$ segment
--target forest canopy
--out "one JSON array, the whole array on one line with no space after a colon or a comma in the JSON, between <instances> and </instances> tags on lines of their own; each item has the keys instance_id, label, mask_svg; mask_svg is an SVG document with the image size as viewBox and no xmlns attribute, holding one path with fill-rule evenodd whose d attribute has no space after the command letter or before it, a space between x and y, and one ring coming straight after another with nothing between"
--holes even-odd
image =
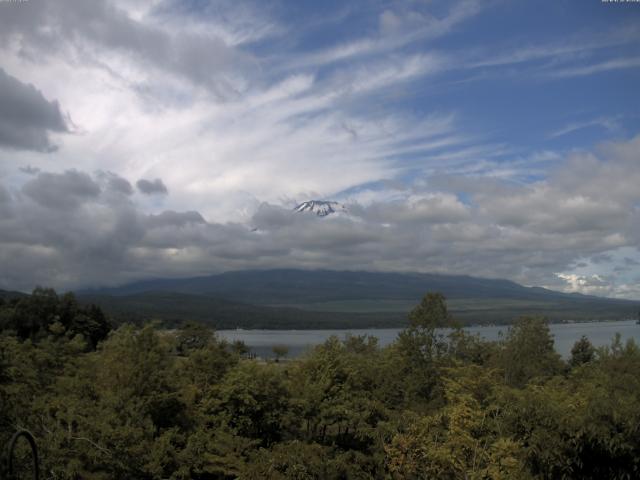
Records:
<instances>
[{"instance_id":1,"label":"forest canopy","mask_svg":"<svg viewBox=\"0 0 640 480\"><path fill-rule=\"evenodd\" d=\"M16 429L26 428L36 437L45 479L232 479L530 479L541 478L630 479L640 476L640 349L632 340L624 344L616 336L609 347L595 349L586 338L578 340L566 362L554 350L552 337L544 318L522 317L499 342L489 342L453 327L446 336L435 327L454 325L443 296L429 293L411 313L409 324L394 343L382 349L373 336L332 337L300 359L272 361L248 358L245 345L225 343L206 327L191 322L175 333L147 326L124 325L114 330L99 308L79 306L73 297L41 288L30 297L2 301L0 311L0 442L3 446Z\"/></svg>"}]
</instances>

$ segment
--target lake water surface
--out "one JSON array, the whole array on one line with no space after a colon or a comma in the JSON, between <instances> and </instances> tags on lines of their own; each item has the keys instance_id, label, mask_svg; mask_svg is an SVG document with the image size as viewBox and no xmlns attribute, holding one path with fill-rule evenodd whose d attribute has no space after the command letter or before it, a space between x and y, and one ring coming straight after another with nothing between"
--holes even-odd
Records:
<instances>
[{"instance_id":1,"label":"lake water surface","mask_svg":"<svg viewBox=\"0 0 640 480\"><path fill-rule=\"evenodd\" d=\"M268 358L275 357L271 349L277 345L283 345L289 348L288 357L298 357L316 345L320 344L333 335L342 339L347 335L369 335L377 337L381 346L385 346L393 342L402 329L398 328L391 329L361 329L339 330L221 330L217 332L219 336L230 341L242 340L258 357ZM623 342L632 337L640 344L640 326L633 320L626 321L594 322L559 324L550 324L550 330L554 337L556 350L564 357L568 357L574 342L584 335L596 346L609 345L616 333L621 333ZM509 326L477 326L464 328L468 332L479 335L488 340L497 340L508 331ZM445 329L440 333L447 333Z\"/></svg>"}]
</instances>

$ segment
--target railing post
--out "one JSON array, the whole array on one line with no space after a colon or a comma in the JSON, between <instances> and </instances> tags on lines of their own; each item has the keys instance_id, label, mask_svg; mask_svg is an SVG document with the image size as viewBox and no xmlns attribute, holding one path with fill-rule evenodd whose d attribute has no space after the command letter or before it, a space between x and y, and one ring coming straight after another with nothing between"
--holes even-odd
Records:
<instances>
[{"instance_id":1,"label":"railing post","mask_svg":"<svg viewBox=\"0 0 640 480\"><path fill-rule=\"evenodd\" d=\"M37 447L34 436L27 430L23 429L17 431L11 438L7 446L5 456L7 480L12 480L14 475L13 466L13 455L17 442L20 437L25 437L31 447L33 462L33 477L35 480L39 480L39 465Z\"/></svg>"}]
</instances>

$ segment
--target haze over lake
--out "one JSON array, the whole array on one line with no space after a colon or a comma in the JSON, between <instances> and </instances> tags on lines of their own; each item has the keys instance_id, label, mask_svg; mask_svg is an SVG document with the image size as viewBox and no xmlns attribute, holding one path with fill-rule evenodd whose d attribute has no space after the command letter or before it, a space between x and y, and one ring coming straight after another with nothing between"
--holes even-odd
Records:
<instances>
[{"instance_id":1,"label":"haze over lake","mask_svg":"<svg viewBox=\"0 0 640 480\"><path fill-rule=\"evenodd\" d=\"M288 357L295 357L300 356L314 346L322 343L332 335L342 338L348 335L360 336L365 335L370 335L378 338L380 346L385 346L393 342L402 329L398 328L388 329L312 330L222 330L217 332L220 337L232 342L238 340L242 341L259 357L270 358L275 356L271 348L277 345L283 345L289 348ZM571 323L567 324L551 324L550 329L555 341L555 348L564 358L568 357L573 344L584 335L597 347L610 345L616 333L620 333L623 342L630 338L640 341L640 327L633 319L624 321ZM478 334L486 340L498 340L507 333L509 327L504 325L498 326L477 326L465 328L467 332ZM442 329L441 333L446 334L448 330Z\"/></svg>"}]
</instances>

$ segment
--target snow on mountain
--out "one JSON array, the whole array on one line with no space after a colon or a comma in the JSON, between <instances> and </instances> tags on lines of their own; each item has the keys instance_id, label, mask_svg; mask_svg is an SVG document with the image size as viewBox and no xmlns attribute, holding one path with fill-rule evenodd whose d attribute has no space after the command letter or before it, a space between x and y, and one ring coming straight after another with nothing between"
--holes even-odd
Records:
<instances>
[{"instance_id":1,"label":"snow on mountain","mask_svg":"<svg viewBox=\"0 0 640 480\"><path fill-rule=\"evenodd\" d=\"M336 213L346 212L345 206L337 202L331 201L310 200L302 203L295 207L293 211L300 212L308 212L316 214L317 216L324 217Z\"/></svg>"}]
</instances>

